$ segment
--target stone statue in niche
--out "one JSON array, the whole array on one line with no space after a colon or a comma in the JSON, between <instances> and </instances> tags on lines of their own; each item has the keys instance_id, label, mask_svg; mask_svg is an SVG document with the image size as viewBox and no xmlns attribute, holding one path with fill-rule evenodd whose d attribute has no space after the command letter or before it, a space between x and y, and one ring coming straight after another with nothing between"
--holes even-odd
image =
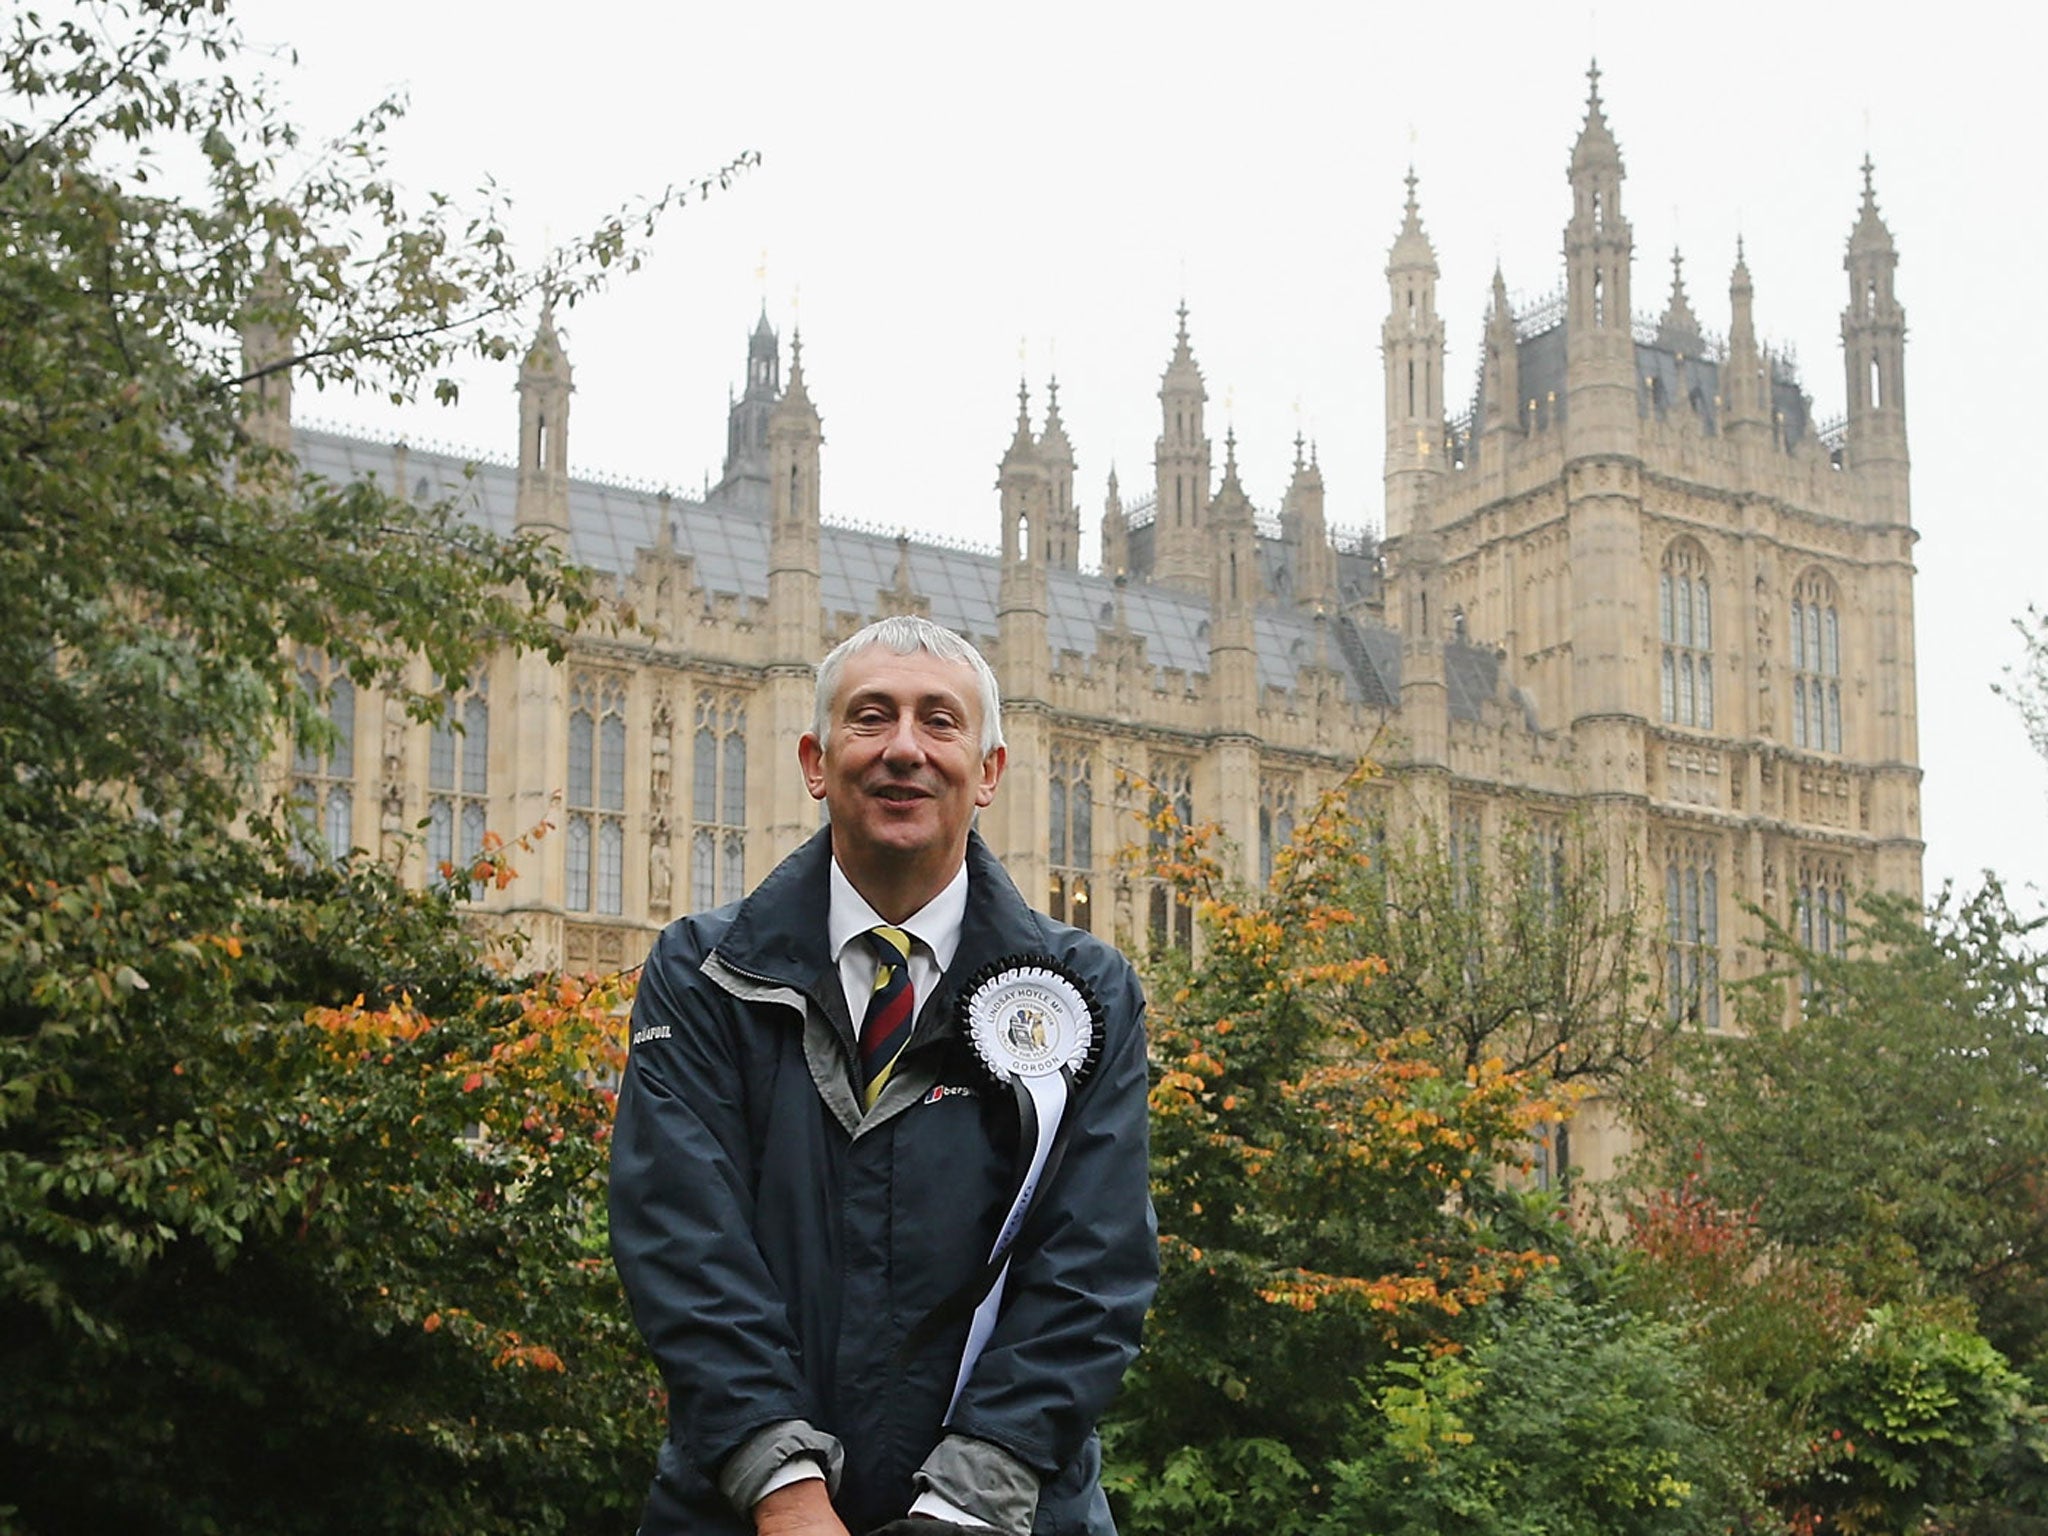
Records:
<instances>
[{"instance_id":1,"label":"stone statue in niche","mask_svg":"<svg viewBox=\"0 0 2048 1536\"><path fill-rule=\"evenodd\" d=\"M1756 616L1757 732L1764 737L1775 737L1775 716L1770 657L1771 649L1771 617L1768 582L1760 571L1755 580L1754 612Z\"/></svg>"},{"instance_id":2,"label":"stone statue in niche","mask_svg":"<svg viewBox=\"0 0 2048 1536\"><path fill-rule=\"evenodd\" d=\"M649 857L649 915L665 917L671 911L672 889L672 856L670 846L670 823L666 813L656 813L651 826Z\"/></svg>"}]
</instances>

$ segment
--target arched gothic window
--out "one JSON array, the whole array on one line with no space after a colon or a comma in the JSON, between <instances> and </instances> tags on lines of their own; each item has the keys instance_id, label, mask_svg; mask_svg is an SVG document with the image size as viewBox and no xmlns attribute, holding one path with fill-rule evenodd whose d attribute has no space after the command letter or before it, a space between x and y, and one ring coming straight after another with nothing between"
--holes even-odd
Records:
<instances>
[{"instance_id":1,"label":"arched gothic window","mask_svg":"<svg viewBox=\"0 0 2048 1536\"><path fill-rule=\"evenodd\" d=\"M1173 834L1157 822L1169 810L1181 828L1193 825L1192 784L1192 764L1182 759L1155 759L1151 766L1151 795L1150 810L1155 822L1150 841L1155 856L1169 852ZM1149 899L1149 929L1152 948L1156 951L1171 947L1191 950L1193 942L1193 911L1191 902L1160 880L1154 880Z\"/></svg>"},{"instance_id":2,"label":"arched gothic window","mask_svg":"<svg viewBox=\"0 0 2048 1536\"><path fill-rule=\"evenodd\" d=\"M1798 870L1796 928L1801 947L1821 955L1839 956L1847 954L1849 933L1846 867L1833 859L1813 856L1801 859ZM1802 975L1802 992L1810 992L1813 984L1810 972Z\"/></svg>"},{"instance_id":3,"label":"arched gothic window","mask_svg":"<svg viewBox=\"0 0 2048 1536\"><path fill-rule=\"evenodd\" d=\"M1452 899L1460 905L1475 904L1481 897L1484 870L1484 836L1482 814L1478 806L1467 803L1453 804L1450 813L1447 848Z\"/></svg>"},{"instance_id":4,"label":"arched gothic window","mask_svg":"<svg viewBox=\"0 0 2048 1536\"><path fill-rule=\"evenodd\" d=\"M1528 829L1529 853L1528 888L1530 899L1548 924L1564 920L1567 904L1567 842L1564 824L1547 816L1533 820Z\"/></svg>"},{"instance_id":5,"label":"arched gothic window","mask_svg":"<svg viewBox=\"0 0 2048 1536\"><path fill-rule=\"evenodd\" d=\"M1690 841L1668 848L1665 881L1667 940L1665 983L1667 1006L1671 1019L1697 1022L1711 1028L1719 1026L1718 931L1719 891L1716 854L1711 846Z\"/></svg>"},{"instance_id":6,"label":"arched gothic window","mask_svg":"<svg viewBox=\"0 0 2048 1536\"><path fill-rule=\"evenodd\" d=\"M432 727L429 744L427 853L430 873L445 880L472 866L481 853L488 824L489 708L487 681L481 674L452 693L445 716Z\"/></svg>"},{"instance_id":7,"label":"arched gothic window","mask_svg":"<svg viewBox=\"0 0 2048 1536\"><path fill-rule=\"evenodd\" d=\"M353 849L353 790L356 729L356 688L349 676L322 653L303 648L297 658L300 685L314 711L325 723L327 740L317 744L308 737L296 743L293 759L294 798L312 824L309 834L301 838L298 853L303 859L345 859Z\"/></svg>"},{"instance_id":8,"label":"arched gothic window","mask_svg":"<svg viewBox=\"0 0 2048 1536\"><path fill-rule=\"evenodd\" d=\"M1667 548L1663 559L1659 585L1660 674L1661 718L1665 723L1703 730L1713 729L1715 692L1712 594L1704 551L1692 539L1679 539Z\"/></svg>"},{"instance_id":9,"label":"arched gothic window","mask_svg":"<svg viewBox=\"0 0 2048 1536\"><path fill-rule=\"evenodd\" d=\"M1051 757L1048 913L1055 918L1092 931L1094 906L1092 757L1085 743L1062 741L1054 746Z\"/></svg>"},{"instance_id":10,"label":"arched gothic window","mask_svg":"<svg viewBox=\"0 0 2048 1536\"><path fill-rule=\"evenodd\" d=\"M614 676L579 673L571 681L568 751L565 905L571 910L616 915L623 912L626 724L624 680Z\"/></svg>"},{"instance_id":11,"label":"arched gothic window","mask_svg":"<svg viewBox=\"0 0 2048 1536\"><path fill-rule=\"evenodd\" d=\"M747 785L746 778L746 708L744 696L702 689L696 695L692 749L692 824L690 862L690 900L696 909L708 909L744 896Z\"/></svg>"},{"instance_id":12,"label":"arched gothic window","mask_svg":"<svg viewBox=\"0 0 2048 1536\"><path fill-rule=\"evenodd\" d=\"M1259 815L1259 865L1261 883L1270 886L1275 872L1277 853L1291 842L1296 828L1299 798L1299 782L1291 775L1270 774L1261 776L1261 795Z\"/></svg>"},{"instance_id":13,"label":"arched gothic window","mask_svg":"<svg viewBox=\"0 0 2048 1536\"><path fill-rule=\"evenodd\" d=\"M1840 639L1839 600L1834 584L1825 573L1813 569L1796 583L1789 610L1790 652L1793 675L1791 709L1793 746L1839 754L1843 749L1841 678L1843 673Z\"/></svg>"}]
</instances>

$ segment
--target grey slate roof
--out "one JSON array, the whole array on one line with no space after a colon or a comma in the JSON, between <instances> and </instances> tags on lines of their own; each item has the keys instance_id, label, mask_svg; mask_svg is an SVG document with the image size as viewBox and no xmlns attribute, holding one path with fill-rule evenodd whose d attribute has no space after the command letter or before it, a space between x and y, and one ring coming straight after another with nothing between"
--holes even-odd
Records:
<instances>
[{"instance_id":1,"label":"grey slate roof","mask_svg":"<svg viewBox=\"0 0 2048 1536\"><path fill-rule=\"evenodd\" d=\"M1634 348L1639 413L1662 419L1674 411L1691 410L1709 433L1718 431L1719 361L1708 351L1687 350L1682 357L1673 345L1637 339ZM1519 341L1516 359L1521 397L1513 413L1524 429L1540 431L1562 422L1566 404L1567 331L1562 321ZM1772 408L1779 418L1780 441L1788 449L1812 429L1811 404L1794 374L1781 359L1773 359L1771 384ZM1485 420L1484 375L1472 401L1471 421ZM1533 418L1528 402L1536 401Z\"/></svg>"},{"instance_id":2,"label":"grey slate roof","mask_svg":"<svg viewBox=\"0 0 2048 1536\"><path fill-rule=\"evenodd\" d=\"M768 594L768 524L756 512L597 481L572 479L569 490L572 559L622 580L632 570L636 551L658 544L665 507L677 551L694 557L696 578L706 591L765 601ZM301 427L294 432L298 455L306 471L336 482L372 477L418 501L451 496L460 510L500 535L514 530L517 469L500 461L470 461L446 450L399 447L330 431ZM1301 666L1330 663L1345 676L1347 698L1370 709L1391 710L1399 700L1400 638L1389 629L1339 616L1325 641L1312 616L1290 609L1263 606L1254 618L1260 686L1294 691ZM1000 559L995 554L911 541L906 549L911 587L929 601L933 620L982 642L996 639ZM1153 668L1207 675L1209 606L1205 597L1133 580L1120 593L1125 622L1144 642ZM875 611L878 594L896 588L900 541L887 534L826 525L821 536L821 598L827 613ZM1055 569L1046 576L1050 650L1094 656L1098 630L1114 628L1119 599L1116 582L1108 576ZM1494 694L1498 664L1492 654L1454 643L1446 647L1451 714L1476 720L1481 702Z\"/></svg>"}]
</instances>

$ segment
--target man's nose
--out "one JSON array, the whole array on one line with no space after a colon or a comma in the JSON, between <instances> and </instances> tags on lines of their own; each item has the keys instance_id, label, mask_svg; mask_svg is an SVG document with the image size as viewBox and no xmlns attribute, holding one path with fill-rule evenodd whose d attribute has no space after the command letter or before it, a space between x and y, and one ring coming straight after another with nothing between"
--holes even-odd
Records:
<instances>
[{"instance_id":1,"label":"man's nose","mask_svg":"<svg viewBox=\"0 0 2048 1536\"><path fill-rule=\"evenodd\" d=\"M917 761L923 758L923 746L914 714L906 713L898 717L885 743L885 757L892 762Z\"/></svg>"}]
</instances>

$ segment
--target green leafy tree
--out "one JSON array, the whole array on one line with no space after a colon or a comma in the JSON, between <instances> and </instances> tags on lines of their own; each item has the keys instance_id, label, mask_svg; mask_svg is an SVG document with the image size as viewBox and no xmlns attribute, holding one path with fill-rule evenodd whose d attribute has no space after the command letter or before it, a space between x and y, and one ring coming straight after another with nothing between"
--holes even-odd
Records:
<instances>
[{"instance_id":1,"label":"green leafy tree","mask_svg":"<svg viewBox=\"0 0 2048 1536\"><path fill-rule=\"evenodd\" d=\"M594 1227L615 993L510 978L462 934L455 902L466 878L509 878L515 843L434 893L405 892L374 868L298 858L289 807L263 801L263 770L282 741L321 742L320 705L298 685L299 646L427 719L439 708L433 684L508 646L558 654L599 594L541 543L493 537L442 505L303 478L266 423L280 382L444 395L458 355L504 356L544 292L564 306L631 265L653 219L721 178L667 191L526 272L512 258L499 203L402 198L382 161L383 104L342 144L308 150L254 81L224 0L119 0L9 16L0 44L0 731L11 767L0 786L0 1522L25 1530L532 1530L621 1528L659 1423Z\"/></svg>"},{"instance_id":2,"label":"green leafy tree","mask_svg":"<svg viewBox=\"0 0 2048 1536\"><path fill-rule=\"evenodd\" d=\"M1377 1037L1350 1006L1384 977L1384 962L1360 945L1360 914L1345 901L1374 852L1342 789L1327 797L1278 857L1272 888L1254 903L1227 897L1201 837L1159 813L1168 851L1163 871L1196 906L1203 945L1199 966L1170 960L1152 982L1154 1196L1162 1231L1162 1281L1146 1346L1108 1431L1114 1484L1130 1531L1297 1530L1327 1502L1328 1467L1347 1445L1357 1380L1400 1348L1443 1336L1460 1318L1549 1265L1549 1213L1501 1186L1496 1175L1525 1164L1533 1131L1563 1112L1544 1080L1489 1061L1465 1070L1422 1031Z\"/></svg>"},{"instance_id":3,"label":"green leafy tree","mask_svg":"<svg viewBox=\"0 0 2048 1536\"><path fill-rule=\"evenodd\" d=\"M1375 856L1353 870L1343 896L1355 922L1351 941L1358 951L1384 960L1384 974L1346 994L1341 1005L1376 1039L1424 1030L1443 1059L1462 1072L1495 1060L1512 1072L1539 1072L1549 1081L1614 1085L1653 1058L1672 1029L1667 1011L1655 1001L1646 961L1652 949L1631 871L1611 864L1598 841L1576 822L1558 823L1541 836L1528 822L1512 823L1483 859L1477 846L1455 844L1434 832L1399 839L1371 820L1364 834Z\"/></svg>"},{"instance_id":4,"label":"green leafy tree","mask_svg":"<svg viewBox=\"0 0 2048 1536\"><path fill-rule=\"evenodd\" d=\"M1845 954L1817 953L1774 926L1766 941L1775 969L1737 990L1744 1035L1691 1040L1675 1090L1645 1110L1651 1156L1670 1185L1696 1172L1703 1194L1726 1208L1751 1212L1765 1237L1839 1267L1857 1293L1878 1303L1952 1294L1969 1300L1990 1343L2024 1368L2038 1371L2048 1359L2048 964L2037 947L2043 920L2018 917L1993 879L1960 902L1945 895L1926 915L1904 900L1873 896ZM1800 1000L1798 1023L1784 1026L1789 998Z\"/></svg>"}]
</instances>

